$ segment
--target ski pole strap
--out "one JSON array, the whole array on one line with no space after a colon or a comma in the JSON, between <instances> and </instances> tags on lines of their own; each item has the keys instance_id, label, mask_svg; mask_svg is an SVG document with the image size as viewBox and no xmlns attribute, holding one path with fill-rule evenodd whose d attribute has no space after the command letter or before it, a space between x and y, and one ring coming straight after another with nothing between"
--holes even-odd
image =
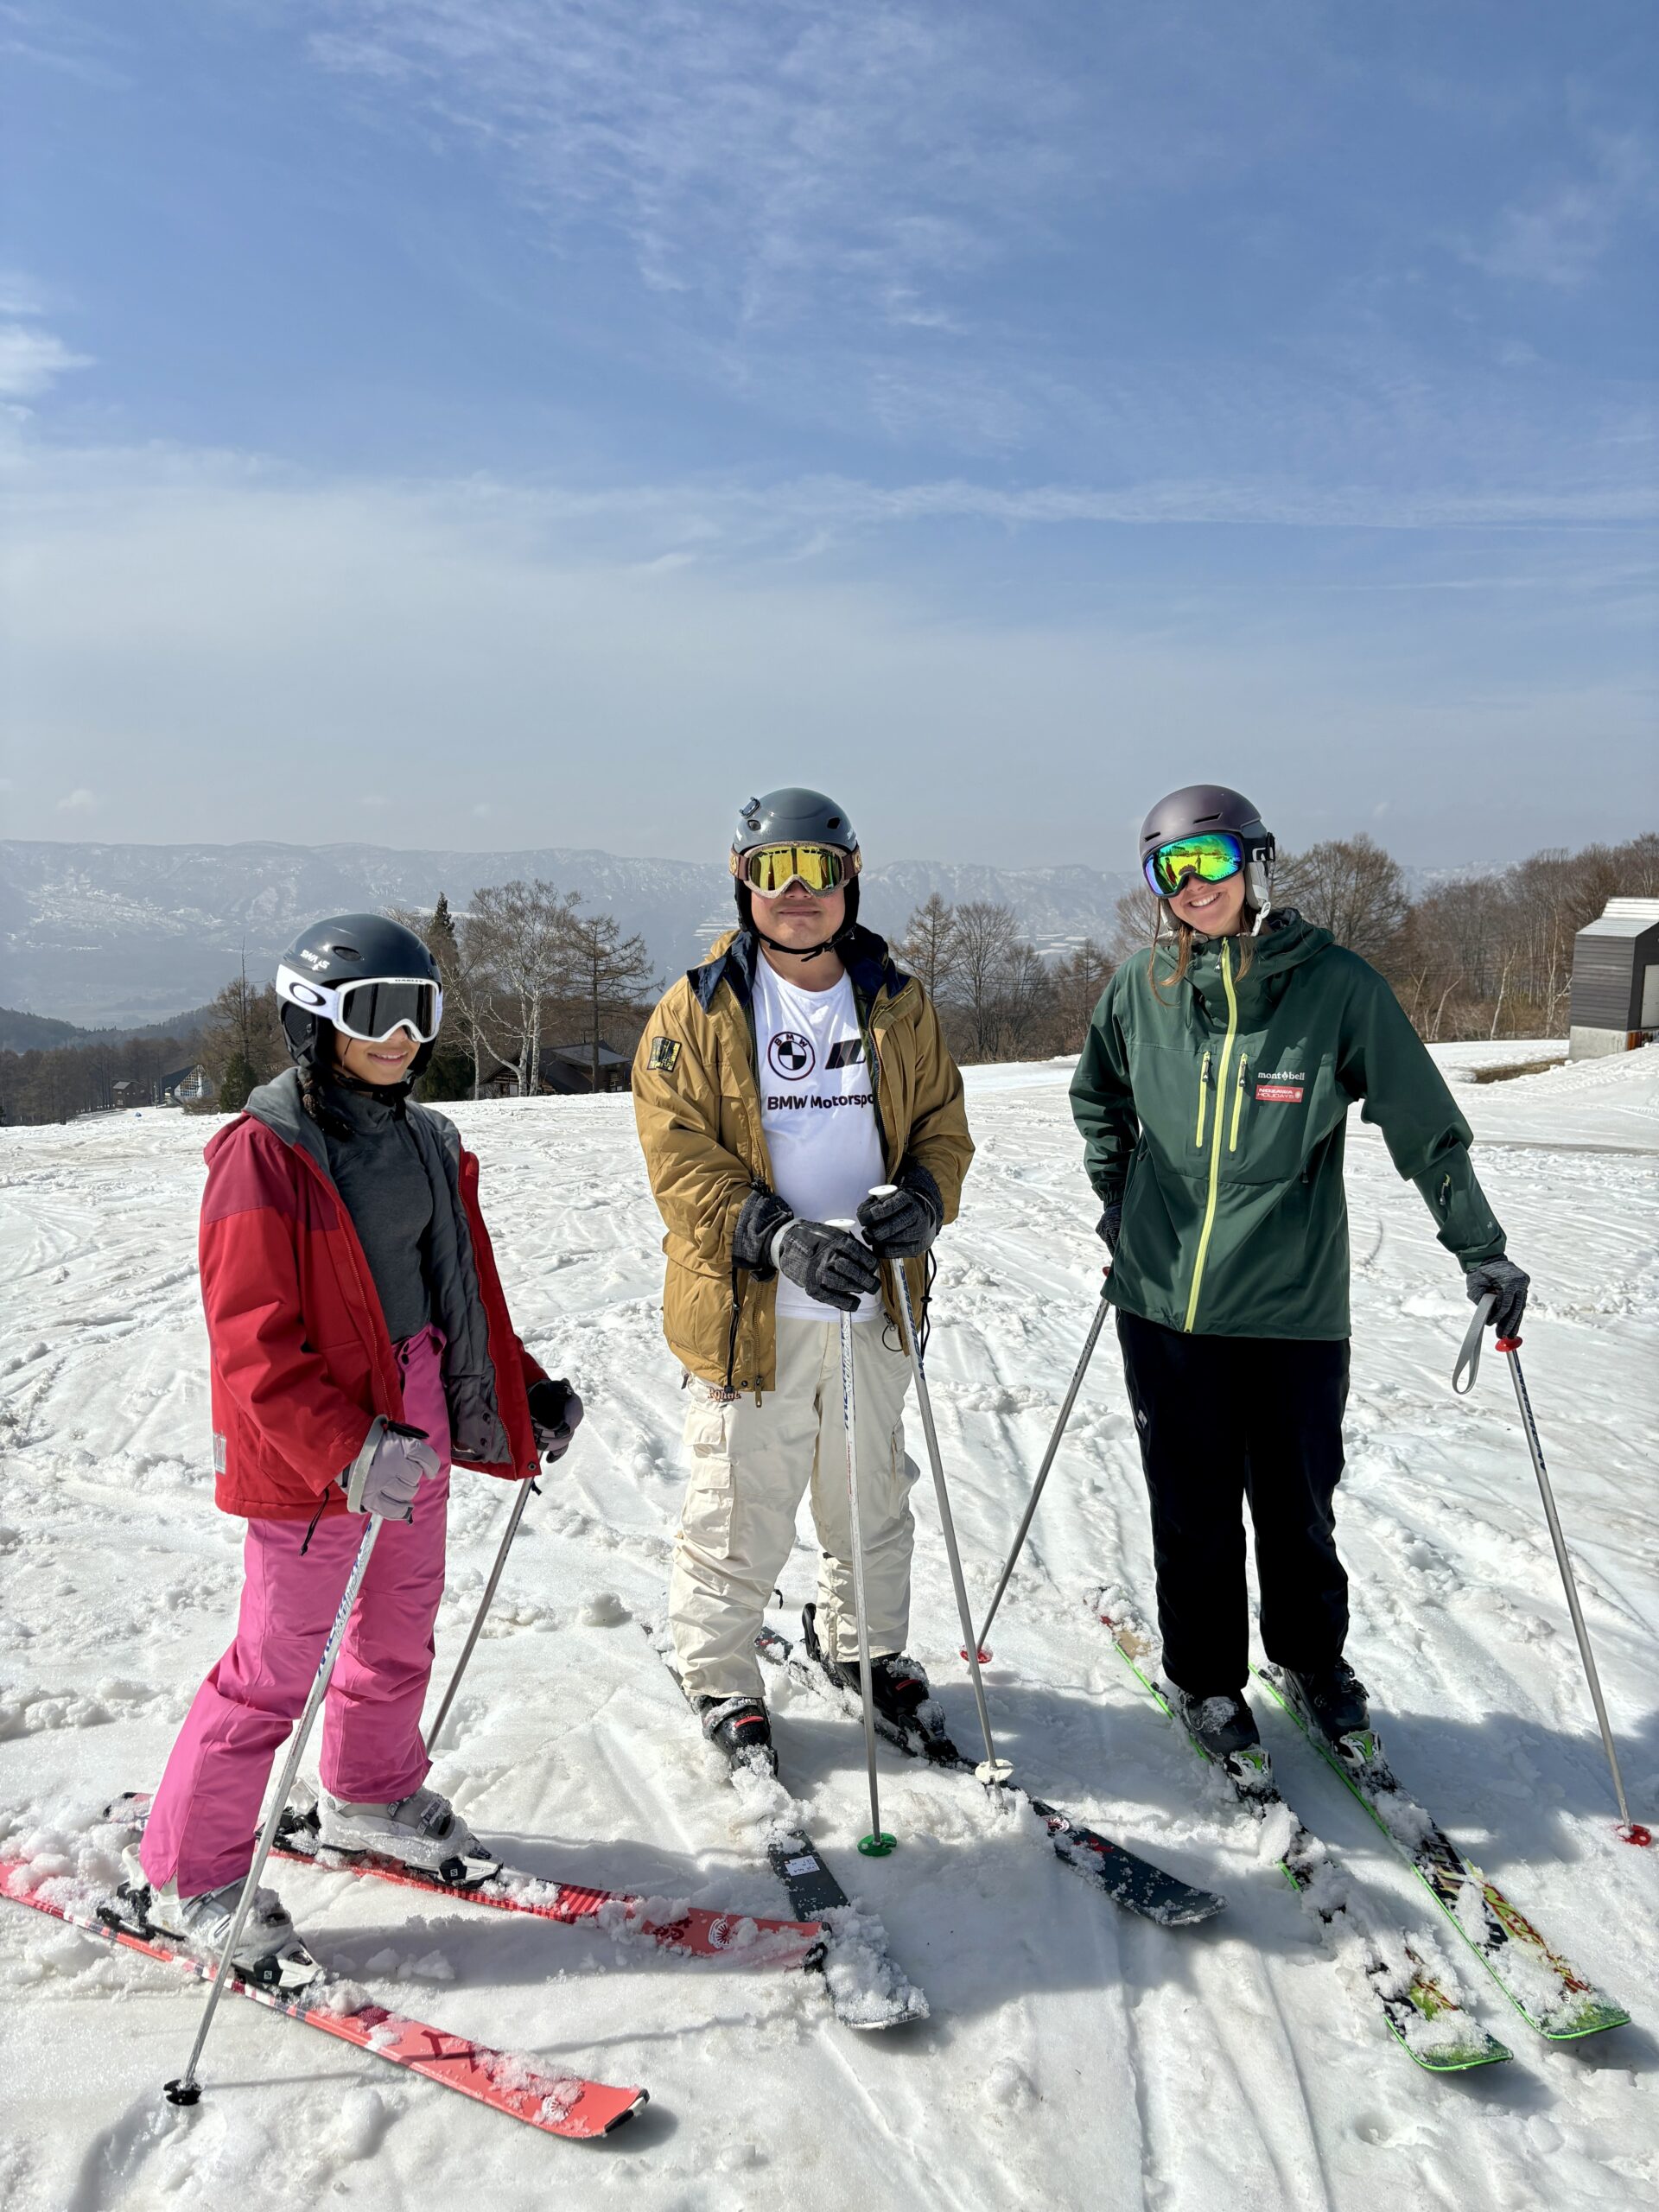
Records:
<instances>
[{"instance_id":1,"label":"ski pole strap","mask_svg":"<svg viewBox=\"0 0 1659 2212\"><path fill-rule=\"evenodd\" d=\"M1497 1302L1495 1294L1488 1293L1479 1300L1461 1345L1454 1370L1452 1387L1457 1395L1466 1395L1471 1390L1478 1373L1483 1333Z\"/></svg>"}]
</instances>

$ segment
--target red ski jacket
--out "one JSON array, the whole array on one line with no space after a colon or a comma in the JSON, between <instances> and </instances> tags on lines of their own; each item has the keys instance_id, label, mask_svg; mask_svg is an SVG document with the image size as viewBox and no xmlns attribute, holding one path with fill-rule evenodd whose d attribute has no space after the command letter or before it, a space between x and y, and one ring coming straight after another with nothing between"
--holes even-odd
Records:
<instances>
[{"instance_id":1,"label":"red ski jacket","mask_svg":"<svg viewBox=\"0 0 1659 2212\"><path fill-rule=\"evenodd\" d=\"M210 1346L216 1504L227 1513L251 1517L305 1521L348 1510L337 1480L359 1453L375 1414L403 1419L401 1377L365 1255L348 1211L327 1172L321 1139L301 1116L297 1077L291 1073L253 1093L249 1110L208 1143L199 1243L200 1282ZM514 1333L477 1199L478 1165L444 1117L413 1105L438 1189L449 1188L454 1230L448 1278L435 1299L435 1319L447 1325L444 1371L456 1463L509 1479L535 1476L539 1462L525 1391L543 1373Z\"/></svg>"}]
</instances>

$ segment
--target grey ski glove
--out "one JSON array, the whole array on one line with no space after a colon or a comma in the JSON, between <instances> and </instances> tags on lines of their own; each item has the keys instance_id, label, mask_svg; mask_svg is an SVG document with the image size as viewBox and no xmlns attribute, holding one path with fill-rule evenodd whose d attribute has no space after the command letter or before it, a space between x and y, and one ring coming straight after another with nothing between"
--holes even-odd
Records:
<instances>
[{"instance_id":1,"label":"grey ski glove","mask_svg":"<svg viewBox=\"0 0 1659 2212\"><path fill-rule=\"evenodd\" d=\"M918 1163L906 1161L900 1168L893 1186L870 1196L857 1209L857 1219L878 1259L891 1261L921 1257L930 1249L943 1225L944 1205L931 1173Z\"/></svg>"},{"instance_id":2,"label":"grey ski glove","mask_svg":"<svg viewBox=\"0 0 1659 2212\"><path fill-rule=\"evenodd\" d=\"M810 1295L846 1313L855 1313L862 1297L875 1294L880 1287L879 1266L873 1252L847 1230L792 1217L773 1238L771 1253L772 1263Z\"/></svg>"},{"instance_id":3,"label":"grey ski glove","mask_svg":"<svg viewBox=\"0 0 1659 2212\"><path fill-rule=\"evenodd\" d=\"M1478 1304L1489 1293L1497 1300L1490 1319L1498 1338L1513 1338L1518 1337L1529 1290L1529 1276L1505 1256L1500 1255L1475 1263L1465 1270L1466 1292L1471 1302Z\"/></svg>"},{"instance_id":4,"label":"grey ski glove","mask_svg":"<svg viewBox=\"0 0 1659 2212\"><path fill-rule=\"evenodd\" d=\"M1116 1244L1120 1235L1122 1212L1122 1201L1106 1204L1096 1225L1096 1234L1105 1243L1109 1255L1115 1255Z\"/></svg>"},{"instance_id":5,"label":"grey ski glove","mask_svg":"<svg viewBox=\"0 0 1659 2212\"><path fill-rule=\"evenodd\" d=\"M786 1203L762 1184L757 1183L746 1200L734 1232L732 1258L734 1265L747 1268L762 1281L770 1280L777 1271L771 1250L780 1230L796 1217Z\"/></svg>"},{"instance_id":6,"label":"grey ski glove","mask_svg":"<svg viewBox=\"0 0 1659 2212\"><path fill-rule=\"evenodd\" d=\"M376 1416L356 1459L340 1478L346 1486L347 1507L355 1513L380 1516L388 1520L408 1521L422 1481L435 1479L442 1471L442 1460L425 1439L426 1431Z\"/></svg>"},{"instance_id":7,"label":"grey ski glove","mask_svg":"<svg viewBox=\"0 0 1659 2212\"><path fill-rule=\"evenodd\" d=\"M527 1395L538 1452L550 1463L557 1461L568 1449L575 1428L580 1425L584 1414L583 1401L565 1378L543 1378L530 1387Z\"/></svg>"}]
</instances>

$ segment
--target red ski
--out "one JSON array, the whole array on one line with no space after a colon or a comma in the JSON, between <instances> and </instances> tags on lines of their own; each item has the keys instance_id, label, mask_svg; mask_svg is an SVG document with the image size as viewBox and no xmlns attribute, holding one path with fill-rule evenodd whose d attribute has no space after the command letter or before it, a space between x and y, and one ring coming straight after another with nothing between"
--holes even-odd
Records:
<instances>
[{"instance_id":1,"label":"red ski","mask_svg":"<svg viewBox=\"0 0 1659 2212\"><path fill-rule=\"evenodd\" d=\"M520 2058L393 2013L376 2004L353 2005L347 1987L324 1974L309 1983L302 1993L288 1996L232 1978L226 1991L277 2012L549 2133L576 2140L604 2137L626 2122L647 2101L648 2092L639 2088L612 2088L576 2076L548 2075ZM86 1905L84 1885L67 1876L41 1878L29 1861L0 1859L0 1894L105 1941L212 1981L213 1967L164 1937L104 1920Z\"/></svg>"},{"instance_id":2,"label":"red ski","mask_svg":"<svg viewBox=\"0 0 1659 2212\"><path fill-rule=\"evenodd\" d=\"M607 1931L641 1935L665 1949L747 1967L786 1968L822 1963L827 1933L820 1923L671 1906L639 1896L545 1879L506 1868L473 1885L453 1884L371 1854L334 1851L300 1839L310 1833L294 1826L273 1850L272 1857L366 1877L494 1909L531 1914L568 1926L591 1920Z\"/></svg>"}]
</instances>

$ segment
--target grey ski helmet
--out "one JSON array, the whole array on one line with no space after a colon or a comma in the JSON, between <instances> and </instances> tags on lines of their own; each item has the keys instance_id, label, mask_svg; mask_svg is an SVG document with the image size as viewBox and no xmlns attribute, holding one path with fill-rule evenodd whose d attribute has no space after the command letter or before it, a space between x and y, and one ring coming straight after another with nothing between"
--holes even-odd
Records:
<instances>
[{"instance_id":1,"label":"grey ski helmet","mask_svg":"<svg viewBox=\"0 0 1659 2212\"><path fill-rule=\"evenodd\" d=\"M388 979L430 982L437 991L436 1011L442 1012L442 978L437 962L427 945L410 929L382 915L349 914L321 919L300 932L280 958L276 981L283 1033L292 1058L302 1068L319 1059L319 1047L333 1027L325 1009L332 995L351 983ZM430 1062L436 1038L422 1041L406 1076L412 1082Z\"/></svg>"},{"instance_id":2,"label":"grey ski helmet","mask_svg":"<svg viewBox=\"0 0 1659 2212\"><path fill-rule=\"evenodd\" d=\"M1140 856L1144 878L1147 863L1159 848L1184 837L1220 832L1237 836L1243 849L1246 896L1260 918L1270 910L1272 875L1276 848L1273 835L1262 821L1258 809L1243 794L1229 787L1202 784L1183 787L1162 798L1147 815L1141 831Z\"/></svg>"},{"instance_id":3,"label":"grey ski helmet","mask_svg":"<svg viewBox=\"0 0 1659 2212\"><path fill-rule=\"evenodd\" d=\"M773 944L755 926L753 894L739 873L741 856L762 846L794 842L830 846L849 855L850 867L844 880L845 922L837 935L801 957L813 957L844 938L856 921L859 900L858 872L862 863L858 838L844 809L825 793L791 785L747 800L740 810L730 852L735 899L742 928L760 937L763 943Z\"/></svg>"}]
</instances>

